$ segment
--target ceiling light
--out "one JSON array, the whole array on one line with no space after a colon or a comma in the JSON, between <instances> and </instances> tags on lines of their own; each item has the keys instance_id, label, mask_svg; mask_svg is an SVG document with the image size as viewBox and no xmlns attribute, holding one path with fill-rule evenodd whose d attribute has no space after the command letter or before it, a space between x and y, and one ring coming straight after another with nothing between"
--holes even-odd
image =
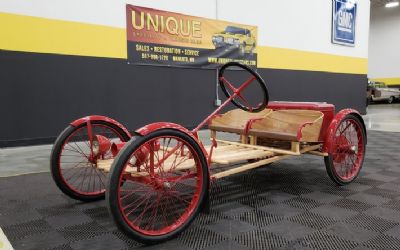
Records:
<instances>
[{"instance_id":1,"label":"ceiling light","mask_svg":"<svg viewBox=\"0 0 400 250\"><path fill-rule=\"evenodd\" d=\"M392 1L394 2L390 2L386 3L385 7L388 8L396 7L399 6L399 2L397 1Z\"/></svg>"}]
</instances>

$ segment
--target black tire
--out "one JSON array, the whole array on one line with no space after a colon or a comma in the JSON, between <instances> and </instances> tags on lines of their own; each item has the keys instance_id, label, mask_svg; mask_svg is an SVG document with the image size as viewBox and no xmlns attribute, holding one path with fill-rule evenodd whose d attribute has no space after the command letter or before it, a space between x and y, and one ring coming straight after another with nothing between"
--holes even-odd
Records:
<instances>
[{"instance_id":1,"label":"black tire","mask_svg":"<svg viewBox=\"0 0 400 250\"><path fill-rule=\"evenodd\" d=\"M264 81L257 72L256 72L247 66L239 63L237 62L230 62L226 64L225 64L218 70L218 74L219 84L221 88L221 89L227 98L229 98L231 94L228 92L224 81L220 79L222 78L226 69L230 67L238 67L243 69L247 71L254 76L255 76L256 80L260 87L263 95L263 100L260 106L251 110L247 107L243 105L239 102L234 99L233 98L231 102L237 107L243 110L250 112L259 112L265 109L268 104L269 98L268 90Z\"/></svg>"},{"instance_id":2,"label":"black tire","mask_svg":"<svg viewBox=\"0 0 400 250\"><path fill-rule=\"evenodd\" d=\"M207 161L200 147L195 140L183 132L173 129L160 129L142 137L133 137L119 153L115 159L112 165L108 183L108 189L106 192L106 199L109 211L113 218L118 228L128 236L139 242L146 244L157 244L175 237L187 228L192 222L201 210L208 194L209 180ZM189 144L194 151L192 153L198 154L201 166L199 166L202 171L203 180L201 181L202 187L198 201L188 218L179 226L173 230L165 234L149 235L139 231L129 225L137 220L127 222L120 207L122 203L122 199L119 198L119 181L120 179L125 166L135 152L142 147L145 147L150 141L163 136L167 137L168 136L179 138ZM142 217L144 213L148 210L143 210ZM133 199L136 203L139 200ZM153 184L143 184L150 186ZM155 193L154 189L151 193ZM145 207L144 209L149 209Z\"/></svg>"},{"instance_id":3,"label":"black tire","mask_svg":"<svg viewBox=\"0 0 400 250\"><path fill-rule=\"evenodd\" d=\"M63 151L63 146L68 138L75 132L80 129L86 126L86 122L76 127L70 125L63 130L57 138L54 144L51 152L50 161L50 169L52 177L57 186L63 193L72 198L78 200L87 202L100 200L105 198L105 191L101 193L94 195L86 195L78 192L72 189L66 182L63 177L63 174L60 168L59 162L61 155ZM109 128L113 130L120 137L121 141L128 141L131 137L127 134L120 128L112 123L104 121L93 121L90 123L94 126L97 125L101 125Z\"/></svg>"},{"instance_id":4,"label":"black tire","mask_svg":"<svg viewBox=\"0 0 400 250\"><path fill-rule=\"evenodd\" d=\"M395 98L392 96L390 96L387 102L389 103L387 104L392 104L394 102Z\"/></svg>"},{"instance_id":5,"label":"black tire","mask_svg":"<svg viewBox=\"0 0 400 250\"><path fill-rule=\"evenodd\" d=\"M357 154L360 152L361 154L357 156L356 160L351 162L353 162L350 168L354 168L357 162L357 167L352 174L351 178L343 178L335 169L335 162L341 160L336 160L335 156L331 153L327 156L324 157L324 160L327 172L332 181L341 186L349 184L357 178L362 168L366 150L366 141L367 141L365 128L362 122L358 116L351 114L346 115L340 122L334 134L338 130L340 125L347 121L351 121L356 126L360 133L357 132L357 138L360 137L362 141L360 144L358 138ZM341 154L346 154L345 152ZM339 157L341 156L336 156ZM342 161L343 162L344 158Z\"/></svg>"}]
</instances>

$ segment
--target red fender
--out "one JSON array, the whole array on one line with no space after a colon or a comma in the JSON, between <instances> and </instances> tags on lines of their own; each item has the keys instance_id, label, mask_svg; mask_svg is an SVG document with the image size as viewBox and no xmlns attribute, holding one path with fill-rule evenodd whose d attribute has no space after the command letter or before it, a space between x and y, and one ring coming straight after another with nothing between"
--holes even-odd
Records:
<instances>
[{"instance_id":1,"label":"red fender","mask_svg":"<svg viewBox=\"0 0 400 250\"><path fill-rule=\"evenodd\" d=\"M337 128L346 115L351 114L352 114L360 118L364 130L366 133L366 128L362 117L358 111L353 109L344 109L337 113L331 122L325 134L326 134L324 141L323 150L323 152L330 153L331 153L332 148L332 144L334 133L336 132ZM367 138L365 135L365 137L367 143Z\"/></svg>"},{"instance_id":2,"label":"red fender","mask_svg":"<svg viewBox=\"0 0 400 250\"><path fill-rule=\"evenodd\" d=\"M208 154L204 147L202 143L198 138L197 135L194 134L190 131L182 126L178 124L167 122L159 122L155 123L149 124L135 131L137 133L143 136L155 131L162 129L173 129L178 130L188 135L196 141L200 147L207 161L207 158Z\"/></svg>"},{"instance_id":3,"label":"red fender","mask_svg":"<svg viewBox=\"0 0 400 250\"><path fill-rule=\"evenodd\" d=\"M75 127L87 122L88 121L103 121L111 123L122 129L129 137L132 137L131 133L121 124L115 120L105 116L95 115L90 115L92 116L88 116L75 120L69 124Z\"/></svg>"}]
</instances>

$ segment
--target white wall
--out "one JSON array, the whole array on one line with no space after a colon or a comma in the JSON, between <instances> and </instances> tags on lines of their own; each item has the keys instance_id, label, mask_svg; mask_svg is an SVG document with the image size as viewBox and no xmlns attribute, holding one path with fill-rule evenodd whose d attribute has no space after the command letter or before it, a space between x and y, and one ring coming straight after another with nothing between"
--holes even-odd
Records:
<instances>
[{"instance_id":1,"label":"white wall","mask_svg":"<svg viewBox=\"0 0 400 250\"><path fill-rule=\"evenodd\" d=\"M170 0L166 1L158 0L26 0L22 1L10 0L0 0L0 12L12 13L54 19L104 25L114 27L126 28L126 14L125 5L130 4L139 6L152 8L209 18L215 18L216 12L216 4L215 0L188 1L186 0Z\"/></svg>"},{"instance_id":2,"label":"white wall","mask_svg":"<svg viewBox=\"0 0 400 250\"><path fill-rule=\"evenodd\" d=\"M356 30L356 43L355 47L349 47L331 44L332 0L287 0L283 1L269 0L218 0L218 17L221 19L257 25L259 28L259 44L275 47L287 48L355 57L368 58L368 40L369 20L370 0L361 0L357 1L358 4Z\"/></svg>"},{"instance_id":3,"label":"white wall","mask_svg":"<svg viewBox=\"0 0 400 250\"><path fill-rule=\"evenodd\" d=\"M332 0L287 0L283 1L271 0L203 0L199 1L177 0L128 0L27 0L23 1L9 0L0 0L0 12L4 12L64 20L104 25L125 28L125 7L126 3L204 17L224 20L259 26L259 45L293 49L339 55L364 58L368 58L368 37L370 0L358 0L358 6L356 36L356 47L349 47L332 44L331 39Z\"/></svg>"},{"instance_id":4,"label":"white wall","mask_svg":"<svg viewBox=\"0 0 400 250\"><path fill-rule=\"evenodd\" d=\"M373 8L371 12L371 16L369 58L368 76L371 78L400 78L400 7L394 8L387 8L381 7L379 8Z\"/></svg>"}]
</instances>

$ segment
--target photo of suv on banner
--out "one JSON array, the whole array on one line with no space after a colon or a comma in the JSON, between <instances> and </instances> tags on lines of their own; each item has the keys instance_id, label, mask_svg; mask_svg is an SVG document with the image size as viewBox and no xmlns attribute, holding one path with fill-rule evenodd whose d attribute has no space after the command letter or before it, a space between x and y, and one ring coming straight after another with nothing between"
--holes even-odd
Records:
<instances>
[{"instance_id":1,"label":"photo of suv on banner","mask_svg":"<svg viewBox=\"0 0 400 250\"><path fill-rule=\"evenodd\" d=\"M215 47L215 48L232 47L239 49L239 54L243 55L247 53L253 54L256 46L256 39L252 35L250 30L238 27L232 26L227 26L224 31L217 33L212 36L212 41Z\"/></svg>"}]
</instances>

